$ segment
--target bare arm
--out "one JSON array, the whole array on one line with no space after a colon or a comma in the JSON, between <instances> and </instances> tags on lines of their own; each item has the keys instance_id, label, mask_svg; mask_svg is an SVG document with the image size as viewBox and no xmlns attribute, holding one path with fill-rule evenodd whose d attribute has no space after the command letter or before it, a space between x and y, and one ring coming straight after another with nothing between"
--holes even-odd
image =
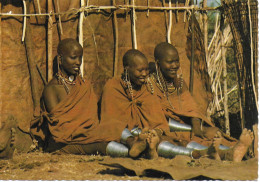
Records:
<instances>
[{"instance_id":1,"label":"bare arm","mask_svg":"<svg viewBox=\"0 0 260 182\"><path fill-rule=\"evenodd\" d=\"M220 131L219 128L215 127L209 127L203 126L201 129L201 122L199 118L192 118L192 130L195 136L198 136L202 138L212 139L214 138L218 131Z\"/></svg>"},{"instance_id":2,"label":"bare arm","mask_svg":"<svg viewBox=\"0 0 260 182\"><path fill-rule=\"evenodd\" d=\"M55 86L51 85L49 85L45 87L43 93L43 98L45 107L47 112L51 112L53 108L57 105L59 101L58 102L57 92L55 88Z\"/></svg>"}]
</instances>

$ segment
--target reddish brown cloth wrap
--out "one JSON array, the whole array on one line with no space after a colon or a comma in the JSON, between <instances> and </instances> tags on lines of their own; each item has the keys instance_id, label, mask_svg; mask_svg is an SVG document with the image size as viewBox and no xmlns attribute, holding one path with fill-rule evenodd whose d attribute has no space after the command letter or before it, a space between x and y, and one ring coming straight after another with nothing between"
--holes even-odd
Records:
<instances>
[{"instance_id":1,"label":"reddish brown cloth wrap","mask_svg":"<svg viewBox=\"0 0 260 182\"><path fill-rule=\"evenodd\" d=\"M158 88L157 80L154 74L152 74L150 78L151 78L153 86L154 86L154 92L160 100L164 113L167 118L172 118L178 122L182 123L186 122L182 120L182 117L195 118L199 118L206 122L206 123L211 126L215 126L214 125L205 115L206 111L201 111L197 104L191 95L185 82L183 83L183 87L178 96L177 91L177 89L175 92L168 96L168 100L167 98L159 87ZM209 146L212 142L212 140L209 140L205 138L201 138L196 136L192 136L190 132L174 132L179 140L184 140L188 141L192 140L204 145ZM222 143L223 145L230 146L234 145L235 140L232 137L231 140L223 140ZM192 124L190 123L186 123L190 125Z\"/></svg>"},{"instance_id":2,"label":"reddish brown cloth wrap","mask_svg":"<svg viewBox=\"0 0 260 182\"><path fill-rule=\"evenodd\" d=\"M169 132L169 128L168 123L165 117L163 112L159 101L156 95L152 94L148 89L146 84L142 86L139 91L134 91L133 101L130 94L124 81L121 78L117 77L113 78L107 82L104 88L102 96L101 113L101 124L107 122L114 126L113 120L121 121L121 128L123 129L127 127L130 130L136 126L142 128L146 127L151 129L158 128L162 129L165 132Z\"/></svg>"},{"instance_id":3,"label":"reddish brown cloth wrap","mask_svg":"<svg viewBox=\"0 0 260 182\"><path fill-rule=\"evenodd\" d=\"M155 94L159 97L164 112L166 117L168 118L172 118L178 121L181 120L177 117L179 116L192 117L201 119L211 126L214 126L212 122L206 117L205 112L201 111L197 104L194 100L189 91L185 83L184 82L183 87L181 92L178 96L177 91L176 91L170 95L169 96L169 101L168 101L166 96L164 96L164 94L158 87L156 83L156 79L154 75L151 75L151 79L155 90Z\"/></svg>"},{"instance_id":4,"label":"reddish brown cloth wrap","mask_svg":"<svg viewBox=\"0 0 260 182\"><path fill-rule=\"evenodd\" d=\"M112 141L115 137L109 135L114 132L107 127L105 130L99 127L99 123L97 115L97 100L91 85L88 81L84 82L81 78L77 77L76 84L71 90L69 94L59 103L55 107L50 113L45 111L43 106L41 110L41 115L34 120L31 124L31 132L34 136L38 136L44 141L49 134L53 139L56 143L72 144L85 144L102 141Z\"/></svg>"}]
</instances>

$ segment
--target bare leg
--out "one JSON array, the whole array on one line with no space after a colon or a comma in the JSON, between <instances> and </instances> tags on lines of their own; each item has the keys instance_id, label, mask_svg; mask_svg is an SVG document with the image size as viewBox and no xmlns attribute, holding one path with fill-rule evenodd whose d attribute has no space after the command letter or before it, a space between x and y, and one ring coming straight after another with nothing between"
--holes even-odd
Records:
<instances>
[{"instance_id":1,"label":"bare leg","mask_svg":"<svg viewBox=\"0 0 260 182\"><path fill-rule=\"evenodd\" d=\"M240 162L246 153L254 138L253 133L252 131L245 128L244 128L238 142L234 147L233 150L234 150L233 157L233 161L236 162Z\"/></svg>"},{"instance_id":2,"label":"bare leg","mask_svg":"<svg viewBox=\"0 0 260 182\"><path fill-rule=\"evenodd\" d=\"M219 154L222 160L227 160L236 162L240 162L243 158L252 142L254 138L253 133L254 132L250 132L252 131L245 128L244 128L238 142L236 143L234 147L228 150L219 150Z\"/></svg>"},{"instance_id":3,"label":"bare leg","mask_svg":"<svg viewBox=\"0 0 260 182\"><path fill-rule=\"evenodd\" d=\"M213 137L213 142L209 148L207 154L208 152L209 157L210 157L219 161L221 160L221 159L219 155L219 147L222 141L222 138L221 133L222 132L218 131L217 132L214 138Z\"/></svg>"},{"instance_id":4,"label":"bare leg","mask_svg":"<svg viewBox=\"0 0 260 182\"><path fill-rule=\"evenodd\" d=\"M160 141L160 138L155 130L151 130L149 134L147 140L148 145L149 143L148 156L151 160L152 159L158 158L157 147Z\"/></svg>"}]
</instances>

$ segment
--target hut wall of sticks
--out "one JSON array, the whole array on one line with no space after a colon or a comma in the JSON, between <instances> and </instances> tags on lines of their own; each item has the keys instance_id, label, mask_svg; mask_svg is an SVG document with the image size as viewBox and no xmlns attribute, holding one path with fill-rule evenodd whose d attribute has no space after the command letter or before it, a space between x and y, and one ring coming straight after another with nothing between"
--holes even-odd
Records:
<instances>
[{"instance_id":1,"label":"hut wall of sticks","mask_svg":"<svg viewBox=\"0 0 260 182\"><path fill-rule=\"evenodd\" d=\"M232 11L237 11L233 1L229 3L225 2L221 8L210 8L205 5L201 7L195 6L188 0L177 0L173 1L163 0L68 0L6 0L0 2L1 9L0 24L1 47L0 58L1 90L0 94L1 114L0 123L10 115L17 119L20 129L28 133L31 119L39 114L40 98L44 86L53 76L56 67L55 58L59 41L65 38L76 38L83 47L84 53L82 68L83 75L93 83L95 92L99 97L106 80L114 76L120 75L123 70L122 65L122 56L128 49L135 48L143 52L150 62L154 62L153 53L155 45L166 40L173 44L179 52L183 77L188 85L192 86L192 93L194 98L203 111L211 114L221 109L216 107L213 102L208 110L209 103L213 100L219 100L219 94L212 92L212 80L221 80L221 76L216 77L217 73L209 76L208 71L210 57L208 47L206 21L203 22L203 27L201 27L194 14L200 14L206 20L207 11L223 11L228 18L234 38L234 43L236 50L242 50L236 53L239 72L238 82L241 89L240 93L242 114L245 121L250 117L254 118L257 113L255 104L256 98L254 84L257 80L256 73L257 47L257 27L252 32L254 49L253 53L254 73L251 72L250 50L246 50L251 45L248 31L243 33L250 24L246 23L244 30L239 29L241 22L248 22L248 18L244 19L239 14L235 20L231 19L232 12L228 9L229 5L233 7ZM253 4L257 1L251 1L251 16L257 18L257 12ZM253 28L257 23L257 19L252 22ZM190 69L192 65L194 69Z\"/></svg>"},{"instance_id":2,"label":"hut wall of sticks","mask_svg":"<svg viewBox=\"0 0 260 182\"><path fill-rule=\"evenodd\" d=\"M237 72L238 83L239 93L240 109L241 123L242 128L246 127L251 129L254 124L258 123L258 61L258 7L257 9L258 3L256 0L252 0L228 1L224 0L223 3L223 12L231 28L234 39L233 41L235 53Z\"/></svg>"}]
</instances>

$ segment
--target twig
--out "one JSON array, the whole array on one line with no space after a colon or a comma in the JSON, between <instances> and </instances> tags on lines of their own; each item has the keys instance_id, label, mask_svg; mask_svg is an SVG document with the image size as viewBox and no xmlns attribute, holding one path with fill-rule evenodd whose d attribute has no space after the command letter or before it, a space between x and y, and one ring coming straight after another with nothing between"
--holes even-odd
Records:
<instances>
[{"instance_id":1,"label":"twig","mask_svg":"<svg viewBox=\"0 0 260 182\"><path fill-rule=\"evenodd\" d=\"M203 22L204 38L204 45L206 61L207 63L208 57L208 23L207 12L203 13L203 18L204 22ZM204 0L203 3L203 7L207 7L207 0Z\"/></svg>"},{"instance_id":2,"label":"twig","mask_svg":"<svg viewBox=\"0 0 260 182\"><path fill-rule=\"evenodd\" d=\"M82 11L81 13L80 11L79 24L79 42L82 47L83 47L83 25L84 11ZM82 57L82 63L80 67L81 73L83 77L84 75L84 64L83 55ZM81 0L81 8L85 6L85 0Z\"/></svg>"},{"instance_id":3,"label":"twig","mask_svg":"<svg viewBox=\"0 0 260 182\"><path fill-rule=\"evenodd\" d=\"M152 11L177 10L184 10L186 11L194 9L194 11L206 11L210 10L214 11L218 11L220 7L209 7L205 8L195 7L164 7L148 6L150 7L144 6L138 6L126 5L116 6L118 7L112 6L96 6L90 5L92 6L86 6L82 8L76 9L74 8L69 10L65 12L55 13L52 12L50 15L50 13L32 14L20 14L4 13L0 13L0 16L22 17L27 16L27 17L32 16L41 16L60 15L64 15L71 14L72 10L76 12L73 14L77 14L83 11L87 11L86 12L93 10L91 11L110 10L124 10L133 9L142 11L146 11L149 9L150 11L154 10Z\"/></svg>"},{"instance_id":4,"label":"twig","mask_svg":"<svg viewBox=\"0 0 260 182\"><path fill-rule=\"evenodd\" d=\"M63 30L61 20L61 15L60 14L58 15L59 21L60 34L63 35ZM60 7L59 0L57 0L57 5L58 13L60 13Z\"/></svg>"},{"instance_id":5,"label":"twig","mask_svg":"<svg viewBox=\"0 0 260 182\"><path fill-rule=\"evenodd\" d=\"M169 24L167 34L167 42L170 43L171 43L171 36L172 22L172 10L170 10L169 13ZM169 2L169 6L171 9L171 0Z\"/></svg>"},{"instance_id":6,"label":"twig","mask_svg":"<svg viewBox=\"0 0 260 182\"><path fill-rule=\"evenodd\" d=\"M187 10L185 10L184 13L184 21L182 22L186 22L186 16ZM189 4L189 1L191 0L185 0L185 6L186 8Z\"/></svg>"},{"instance_id":7,"label":"twig","mask_svg":"<svg viewBox=\"0 0 260 182\"><path fill-rule=\"evenodd\" d=\"M221 38L221 55L222 59L223 73L223 77L224 93L224 109L225 121L225 125L226 133L229 137L230 135L230 128L229 119L228 102L227 85L227 75L226 60L225 56L224 49L223 45L225 44L224 41L223 31L223 27L222 26L221 29L221 36L220 34ZM221 25L223 26L223 24Z\"/></svg>"},{"instance_id":8,"label":"twig","mask_svg":"<svg viewBox=\"0 0 260 182\"><path fill-rule=\"evenodd\" d=\"M178 10L176 10L176 17L177 23L179 21ZM178 7L178 0L176 0L176 7Z\"/></svg>"},{"instance_id":9,"label":"twig","mask_svg":"<svg viewBox=\"0 0 260 182\"><path fill-rule=\"evenodd\" d=\"M252 83L253 89L255 100L257 110L258 112L258 101L255 87L254 74L254 67L253 69L254 65L253 50L253 45L252 30L251 12L250 4L250 0L248 0L248 11L249 17L250 33L250 44L251 50L250 48L251 52L251 71Z\"/></svg>"},{"instance_id":10,"label":"twig","mask_svg":"<svg viewBox=\"0 0 260 182\"><path fill-rule=\"evenodd\" d=\"M95 37L95 34L93 29L91 25L89 20L87 19L88 24L92 32L92 36L95 47L96 56L97 60L97 64L99 67L99 61L100 63L99 59L97 45ZM87 39L84 39L84 43L85 41Z\"/></svg>"},{"instance_id":11,"label":"twig","mask_svg":"<svg viewBox=\"0 0 260 182\"><path fill-rule=\"evenodd\" d=\"M150 9L149 11L150 4L149 0L147 0L147 9L148 7L147 13L147 17L149 17L149 13Z\"/></svg>"},{"instance_id":12,"label":"twig","mask_svg":"<svg viewBox=\"0 0 260 182\"><path fill-rule=\"evenodd\" d=\"M37 0L37 2L39 14L41 14L41 9L39 0Z\"/></svg>"},{"instance_id":13,"label":"twig","mask_svg":"<svg viewBox=\"0 0 260 182\"><path fill-rule=\"evenodd\" d=\"M236 84L234 87L227 92L227 95L231 94L232 92L238 89L238 86ZM223 101L223 97L222 99L218 102L222 102Z\"/></svg>"},{"instance_id":14,"label":"twig","mask_svg":"<svg viewBox=\"0 0 260 182\"><path fill-rule=\"evenodd\" d=\"M46 84L47 86L47 82L42 73L37 63L35 63L36 65L36 67L42 80L45 86Z\"/></svg>"},{"instance_id":15,"label":"twig","mask_svg":"<svg viewBox=\"0 0 260 182\"><path fill-rule=\"evenodd\" d=\"M53 20L51 14L52 16L53 9L52 0L48 0L48 11L50 15L48 19L48 37L47 39L48 43L47 47L48 45L48 70L47 79L49 82L52 78L53 74L53 62L52 53L53 39L52 41L53 37L53 30L52 32L53 24Z\"/></svg>"},{"instance_id":16,"label":"twig","mask_svg":"<svg viewBox=\"0 0 260 182\"><path fill-rule=\"evenodd\" d=\"M191 50L191 55L190 70L190 79L189 90L192 96L193 94L193 86L194 68L193 70L194 64L194 57L195 45L195 41L194 32L195 34L194 30L195 32L194 27L194 18L195 20L194 10L192 10L192 16L191 14L192 18L191 27L192 35Z\"/></svg>"},{"instance_id":17,"label":"twig","mask_svg":"<svg viewBox=\"0 0 260 182\"><path fill-rule=\"evenodd\" d=\"M3 85L2 78L3 78L2 73L3 71L2 66L2 62L4 61L0 61L0 93L4 93L2 91L3 86L2 83ZM0 15L0 37L2 37L2 19ZM0 114L0 128L2 128L2 125L1 124L3 120L2 119L2 114ZM2 1L0 1L0 14L2 11ZM0 60L4 60L2 58L2 51L0 51ZM2 38L0 41L0 46L2 49ZM0 103L0 108L2 108L2 100Z\"/></svg>"},{"instance_id":18,"label":"twig","mask_svg":"<svg viewBox=\"0 0 260 182\"><path fill-rule=\"evenodd\" d=\"M132 8L133 6L132 11L131 15L132 13L131 23L132 27L131 25L132 29L132 45L133 49L137 49L137 45L136 32L136 26L135 22L136 18L135 10L134 6L135 8L135 0L132 0Z\"/></svg>"},{"instance_id":19,"label":"twig","mask_svg":"<svg viewBox=\"0 0 260 182\"><path fill-rule=\"evenodd\" d=\"M31 39L31 35L30 20L29 17L27 21L26 20L27 26L25 38L25 45L27 57L28 66L29 70L31 86L32 97L34 108L34 116L38 116L39 114L40 109L39 88L37 79L36 75L36 69L35 58L33 48L33 44ZM27 13L29 13L30 9L29 10L30 5L30 1L28 0L27 5L26 3L27 9Z\"/></svg>"},{"instance_id":20,"label":"twig","mask_svg":"<svg viewBox=\"0 0 260 182\"><path fill-rule=\"evenodd\" d=\"M114 17L113 15L113 19L114 27L113 25L114 33L114 65L113 76L116 76L117 75L118 67L118 29L117 14L115 10L113 13ZM113 0L113 4L114 6L116 5L115 0Z\"/></svg>"},{"instance_id":21,"label":"twig","mask_svg":"<svg viewBox=\"0 0 260 182\"><path fill-rule=\"evenodd\" d=\"M26 18L27 20L26 16L25 17L24 15L23 27L22 38L22 42L24 42L26 29ZM26 15L27 13L26 3L25 0L23 0L24 14Z\"/></svg>"},{"instance_id":22,"label":"twig","mask_svg":"<svg viewBox=\"0 0 260 182\"><path fill-rule=\"evenodd\" d=\"M167 10L164 10L165 19L166 31L167 33L168 31L168 21ZM163 7L165 7L165 0L162 1ZM166 36L166 41L167 39L167 34Z\"/></svg>"}]
</instances>

